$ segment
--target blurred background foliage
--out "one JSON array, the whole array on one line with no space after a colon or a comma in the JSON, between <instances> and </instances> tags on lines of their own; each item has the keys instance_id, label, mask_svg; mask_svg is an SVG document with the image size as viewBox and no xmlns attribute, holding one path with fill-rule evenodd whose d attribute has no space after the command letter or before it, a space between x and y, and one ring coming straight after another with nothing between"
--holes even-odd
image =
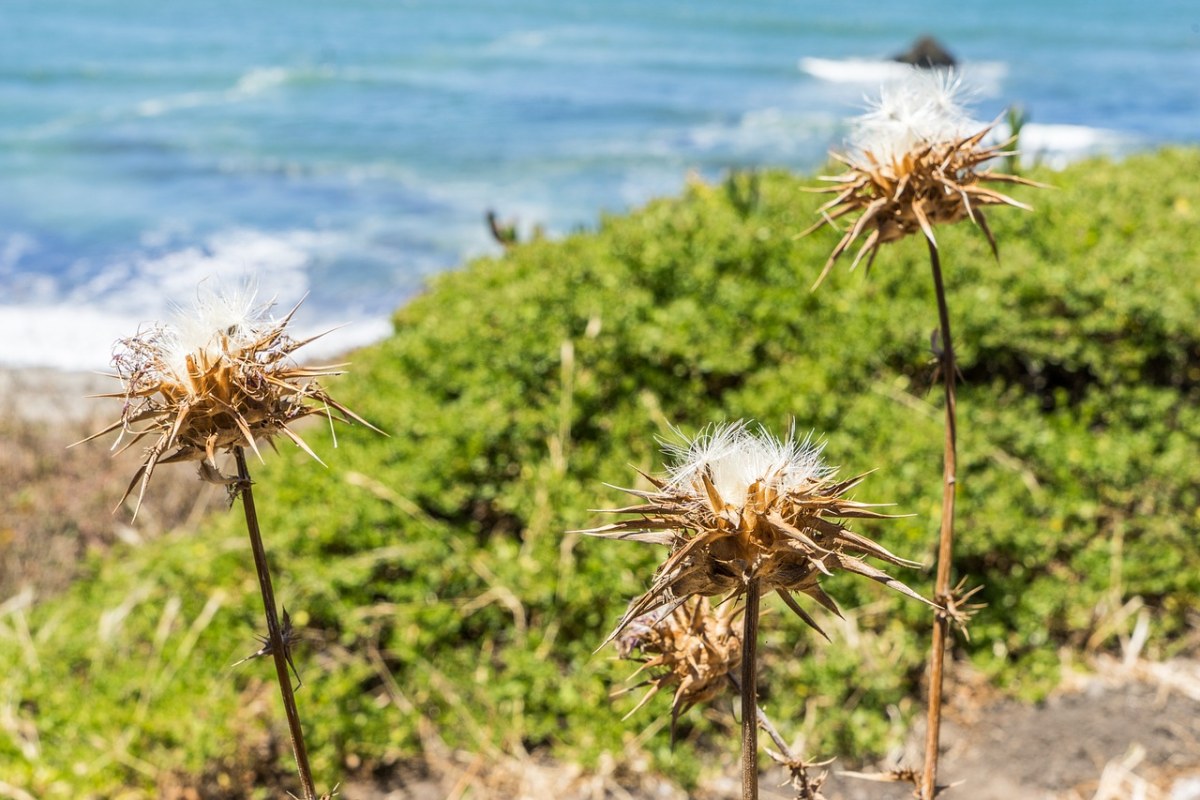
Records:
<instances>
[{"instance_id":1,"label":"blurred background foliage","mask_svg":"<svg viewBox=\"0 0 1200 800\"><path fill-rule=\"evenodd\" d=\"M481 754L530 751L593 764L601 753L650 752L657 766L686 784L697 779L705 752L737 749L728 699L683 717L673 753L661 724L670 703L665 695L622 724L637 696L608 700L634 665L614 662L612 648L593 654L630 599L644 590L662 553L648 545L592 540L565 532L598 523L594 510L625 502L617 487L639 485L635 469L661 471L659 438L727 419L752 418L781 433L791 424L827 438L826 458L847 474L876 469L855 495L912 516L864 524L863 530L895 552L933 565L941 490L942 416L929 341L937 317L924 244L913 239L884 250L869 276L839 267L816 293L808 291L838 235L829 229L800 239L822 197L806 192L813 179L765 171L704 185L558 241L536 241L443 275L395 315L396 335L353 355L349 375L332 384L333 395L391 434L339 428L336 449L322 424L304 434L330 467L324 469L287 444L251 470L279 596L307 637L294 654L305 685L298 696L316 772L330 784L353 769L389 769L434 739ZM1032 699L1054 687L1061 665L1115 644L1137 606L1151 611L1150 656L1165 657L1193 646L1200 585L1200 405L1200 236L1200 151L1169 150L1116 163L1094 161L1030 175L1056 188L1016 193L1036 211L997 210L989 218L1002 249L999 264L970 224L938 231L960 364L960 490L956 574L982 584L984 608L956 653L1005 692ZM290 769L267 662L227 666L255 649L262 614L238 508L201 526L96 559L64 594L30 606L10 601L0 614L0 775L42 798L151 794L166 776L255 769L247 760L266 758ZM853 764L901 740L920 701L930 625L927 609L865 580L834 579L826 587L848 612L845 623L812 609L834 641L819 641L781 606L766 617L761 702L787 736L806 731L808 752ZM928 596L932 574L897 575Z\"/></svg>"}]
</instances>

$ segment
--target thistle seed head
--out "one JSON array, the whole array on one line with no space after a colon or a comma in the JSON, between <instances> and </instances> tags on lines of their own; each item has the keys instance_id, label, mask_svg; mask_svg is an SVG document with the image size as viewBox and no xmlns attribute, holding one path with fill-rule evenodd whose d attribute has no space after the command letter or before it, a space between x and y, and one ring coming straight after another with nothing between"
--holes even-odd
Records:
<instances>
[{"instance_id":1,"label":"thistle seed head","mask_svg":"<svg viewBox=\"0 0 1200 800\"><path fill-rule=\"evenodd\" d=\"M670 551L649 589L631 605L607 641L616 638L642 616L651 613L663 619L693 596L743 595L754 578L761 592L776 591L792 611L824 636L819 626L791 594L803 593L836 614L839 608L819 585L820 578L839 570L863 575L925 603L924 598L863 559L866 555L897 566L919 567L846 527L845 520L888 518L870 506L845 497L866 475L839 481L820 458L821 446L791 434L782 440L743 421L709 428L691 441L665 449L672 462L666 480L646 476L654 490L625 489L643 502L608 511L632 518L583 532L597 536L667 545Z\"/></svg>"},{"instance_id":2,"label":"thistle seed head","mask_svg":"<svg viewBox=\"0 0 1200 800\"><path fill-rule=\"evenodd\" d=\"M995 124L973 123L960 102L961 82L952 74L914 69L906 80L885 87L867 113L852 121L849 153L831 155L848 168L843 174L821 178L834 184L817 190L837 195L818 210L822 217L806 234L854 213L859 215L835 247L813 288L821 283L839 257L864 235L852 264L851 270L866 256L868 269L882 246L920 231L936 247L933 226L969 219L981 227L994 253L998 247L981 208L1003 204L1029 210L1028 206L987 186L987 182L1042 186L1030 180L981 168L984 163L1000 155L1010 155L1007 142L997 144L984 142Z\"/></svg>"},{"instance_id":3,"label":"thistle seed head","mask_svg":"<svg viewBox=\"0 0 1200 800\"><path fill-rule=\"evenodd\" d=\"M291 354L309 341L292 340L286 329L296 309L276 321L270 314L271 304L256 304L256 292L248 285L229 292L202 286L192 307L178 310L172 323L158 325L120 342L113 360L123 391L109 395L125 400L120 419L88 438L93 439L118 429L121 433L114 447L122 451L146 439L150 443L121 503L138 487L138 508L157 464L184 461L199 461L201 478L222 484L236 481L219 473L215 455L245 446L259 453L259 443L284 434L319 462L317 456L288 425L311 414L322 413L334 419L373 426L331 398L315 378L339 374L338 365L309 367L295 364Z\"/></svg>"},{"instance_id":4,"label":"thistle seed head","mask_svg":"<svg viewBox=\"0 0 1200 800\"><path fill-rule=\"evenodd\" d=\"M640 661L641 665L630 680L644 674L646 678L633 687L616 693L623 694L644 686L651 687L626 716L632 716L663 689L674 687L672 702L672 729L676 719L694 705L712 700L729 682L729 676L740 668L742 651L741 633L736 621L742 610L730 602L714 610L707 598L696 596L663 617L652 613L635 618L617 642L620 658Z\"/></svg>"}]
</instances>

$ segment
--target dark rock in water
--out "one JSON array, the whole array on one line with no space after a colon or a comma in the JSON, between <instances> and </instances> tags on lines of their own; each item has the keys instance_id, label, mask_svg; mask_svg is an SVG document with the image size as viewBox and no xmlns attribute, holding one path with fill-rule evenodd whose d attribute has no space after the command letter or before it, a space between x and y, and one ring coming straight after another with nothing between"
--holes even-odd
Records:
<instances>
[{"instance_id":1,"label":"dark rock in water","mask_svg":"<svg viewBox=\"0 0 1200 800\"><path fill-rule=\"evenodd\" d=\"M907 51L894 57L893 60L923 68L948 67L953 67L957 64L956 60L943 45L931 36L923 36L915 41Z\"/></svg>"}]
</instances>

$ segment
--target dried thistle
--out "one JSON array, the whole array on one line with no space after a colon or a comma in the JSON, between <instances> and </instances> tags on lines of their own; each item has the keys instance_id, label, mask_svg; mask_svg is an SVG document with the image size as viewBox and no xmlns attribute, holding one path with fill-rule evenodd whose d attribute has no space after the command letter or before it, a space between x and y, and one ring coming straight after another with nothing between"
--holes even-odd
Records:
<instances>
[{"instance_id":1,"label":"dried thistle","mask_svg":"<svg viewBox=\"0 0 1200 800\"><path fill-rule=\"evenodd\" d=\"M955 223L969 218L982 229L994 253L998 247L981 208L989 205L1007 205L1029 210L1029 206L986 186L986 182L1041 186L1021 177L980 168L986 161L1012 152L1005 149L1011 142L985 143L996 122L982 126L971 121L958 101L962 82L951 73L915 69L907 80L885 87L870 111L853 122L850 153L832 153L833 158L848 167L843 174L820 178L835 185L817 190L837 195L818 210L822 217L806 234L850 214L860 213L831 254L813 288L819 286L840 256L865 234L850 269L855 268L866 255L868 270L882 246L920 231L936 247L933 225Z\"/></svg>"},{"instance_id":2,"label":"dried thistle","mask_svg":"<svg viewBox=\"0 0 1200 800\"><path fill-rule=\"evenodd\" d=\"M633 602L605 643L614 639L640 617L654 611L662 619L693 596L741 595L753 581L761 594L774 590L805 623L825 635L813 618L799 604L792 593L803 593L837 615L838 607L819 585L820 578L839 570L866 576L922 602L929 602L901 582L863 560L866 555L897 566L916 567L920 564L900 558L870 539L852 531L838 520L889 518L869 505L845 498L867 475L839 481L819 457L824 446L789 436L781 441L761 428L753 432L745 421L711 427L686 444L666 446L672 461L666 480L647 476L655 490L624 489L644 502L606 512L637 516L585 532L591 535L668 545L671 550L647 592Z\"/></svg>"},{"instance_id":3,"label":"dried thistle","mask_svg":"<svg viewBox=\"0 0 1200 800\"><path fill-rule=\"evenodd\" d=\"M885 87L871 110L853 122L850 154L833 156L849 168L841 175L822 178L836 185L819 190L837 195L819 209L823 218L805 233L857 212L858 216L834 248L813 288L819 286L838 258L865 234L852 263L851 270L866 256L868 270L882 246L920 231L927 241L940 322L932 342L945 388L946 428L943 479L943 503L935 593L938 604L950 604L949 578L953 539L955 492L957 486L956 421L954 379L958 372L938 248L932 226L970 219L982 229L995 255L998 247L982 209L993 204L1030 208L984 184L1003 183L1042 186L1026 179L981 168L983 164L1000 155L1010 156L1009 143L984 143L993 126L971 122L959 101L961 82L953 74L914 70L906 81ZM961 623L962 608L939 609L933 634L925 769L918 791L923 800L931 800L935 792L945 643L951 621Z\"/></svg>"},{"instance_id":4,"label":"dried thistle","mask_svg":"<svg viewBox=\"0 0 1200 800\"><path fill-rule=\"evenodd\" d=\"M256 306L252 286L228 293L201 286L194 308L179 312L173 325L161 325L123 341L114 361L125 390L109 396L125 399L121 418L87 440L120 430L115 448L128 436L122 451L149 437L152 441L121 500L122 504L140 481L135 516L158 463L199 461L201 479L224 485L241 497L267 624L261 648L245 660L271 655L286 714L292 746L305 800L318 800L288 669L299 679L289 648L294 636L286 608L280 625L245 455L247 447L260 456L259 440L273 444L274 436L284 434L316 460L321 461L289 425L309 415L323 412L331 421L357 422L379 430L331 398L314 379L338 373L337 366L303 367L293 361L292 354L312 339L296 341L285 332L296 308L279 320L269 317L270 304ZM236 477L222 474L216 462L217 453L231 453L237 466Z\"/></svg>"},{"instance_id":5,"label":"dried thistle","mask_svg":"<svg viewBox=\"0 0 1200 800\"><path fill-rule=\"evenodd\" d=\"M649 614L633 619L617 643L620 658L640 661L641 665L629 679L645 674L646 678L635 686L613 693L618 696L645 686L651 687L623 719L627 719L643 707L664 688L674 687L671 709L672 740L678 717L696 704L710 701L729 685L730 676L736 673L741 663L742 643L736 620L743 610L730 602L714 610L707 598L697 597L676 608L664 618Z\"/></svg>"},{"instance_id":6,"label":"dried thistle","mask_svg":"<svg viewBox=\"0 0 1200 800\"><path fill-rule=\"evenodd\" d=\"M215 455L245 446L259 454L259 441L271 442L276 435L286 435L314 459L321 460L289 425L315 412L375 428L331 397L314 379L339 374L338 365L304 367L293 362L292 353L313 339L295 341L285 332L296 308L277 321L269 316L271 304L255 306L256 293L249 286L228 294L202 286L193 309L179 312L173 325L159 325L122 341L113 361L124 391L105 396L124 399L122 418L83 441L89 441L119 429L121 433L113 449L125 450L147 438L152 440L119 505L139 486L135 516L157 464L199 460L201 478L233 487L238 479L220 473Z\"/></svg>"},{"instance_id":7,"label":"dried thistle","mask_svg":"<svg viewBox=\"0 0 1200 800\"><path fill-rule=\"evenodd\" d=\"M637 516L585 532L591 535L668 545L670 554L658 569L650 589L632 603L604 644L619 636L644 615L652 616L638 628L653 627L693 598L726 594L726 602L743 595L740 677L735 680L741 699L742 788L744 800L758 797L757 729L761 715L757 705L756 639L761 594L774 590L805 623L825 635L791 593L804 593L837 614L837 606L819 585L819 578L839 570L864 575L923 602L927 602L908 587L862 559L867 555L900 566L919 566L897 556L836 520L887 517L865 504L847 499L844 495L861 482L865 475L838 482L819 456L823 447L805 439L777 439L760 427L755 433L745 421L708 428L691 441L666 447L672 460L666 480L644 475L655 490L624 489L643 502L607 512Z\"/></svg>"}]
</instances>

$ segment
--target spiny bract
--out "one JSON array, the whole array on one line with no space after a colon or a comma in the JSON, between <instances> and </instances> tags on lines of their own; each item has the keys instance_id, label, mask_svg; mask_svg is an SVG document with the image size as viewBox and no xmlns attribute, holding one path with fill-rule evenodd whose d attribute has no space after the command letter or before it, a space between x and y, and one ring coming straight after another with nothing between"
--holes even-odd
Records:
<instances>
[{"instance_id":1,"label":"spiny bract","mask_svg":"<svg viewBox=\"0 0 1200 800\"><path fill-rule=\"evenodd\" d=\"M864 474L842 481L833 480L834 471L820 460L821 446L790 436L782 440L742 422L712 427L685 444L666 446L672 460L666 480L647 476L655 490L624 489L644 501L636 505L605 511L635 517L583 532L591 535L668 545L671 553L658 569L649 591L633 602L606 642L621 634L636 619L652 612L662 619L693 596L741 595L755 579L761 593L776 591L792 611L824 636L824 632L791 594L795 591L809 596L836 614L839 608L819 585L820 578L838 569L863 575L919 600L926 601L908 587L860 558L868 555L894 565L916 567L916 563L901 558L835 520L888 517L844 496L865 478Z\"/></svg>"},{"instance_id":2,"label":"spiny bract","mask_svg":"<svg viewBox=\"0 0 1200 800\"><path fill-rule=\"evenodd\" d=\"M84 441L91 440L118 429L122 431L114 449L128 436L121 452L148 437L153 438L121 501L127 498L139 483L138 508L157 464L184 461L200 461L201 476L210 481L232 484L217 468L215 455L244 445L258 453L258 443L283 433L319 462L317 456L288 425L314 412L374 427L331 398L315 378L339 374L336 366L299 366L291 359L292 353L313 339L296 341L285 332L296 308L277 321L268 315L272 304L256 305L254 289L246 285L228 292L201 286L192 309L179 309L173 324L157 326L121 341L113 361L124 391L107 396L125 400L121 418Z\"/></svg>"}]
</instances>

